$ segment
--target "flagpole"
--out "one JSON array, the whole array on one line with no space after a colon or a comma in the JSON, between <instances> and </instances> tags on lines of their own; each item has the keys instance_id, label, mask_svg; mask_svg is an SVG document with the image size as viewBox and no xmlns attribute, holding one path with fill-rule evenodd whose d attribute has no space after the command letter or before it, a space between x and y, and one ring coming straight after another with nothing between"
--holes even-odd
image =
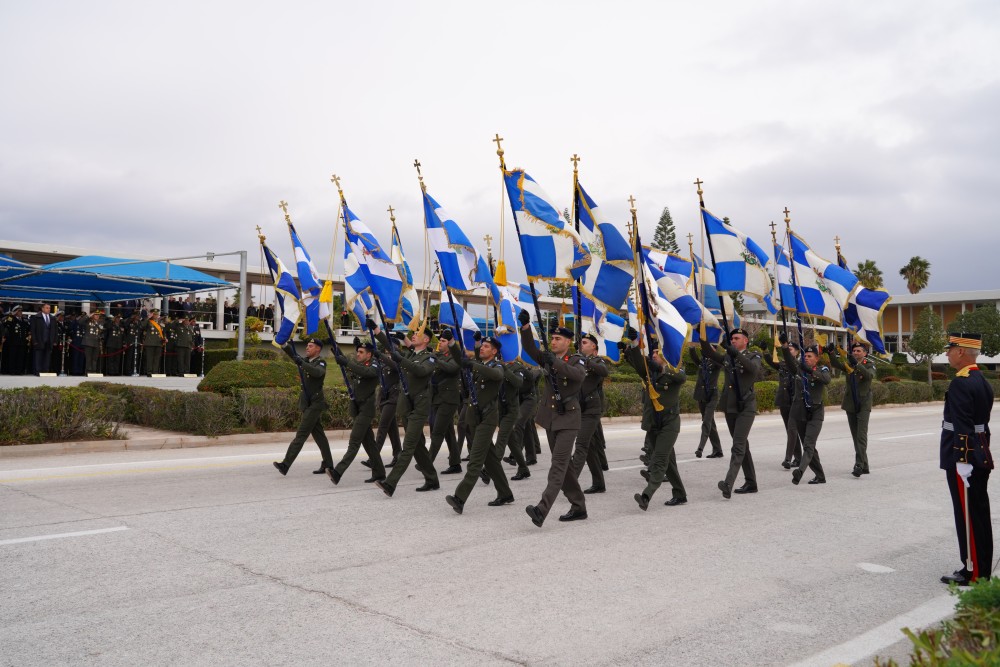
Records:
<instances>
[{"instance_id":1,"label":"flagpole","mask_svg":"<svg viewBox=\"0 0 1000 667\"><path fill-rule=\"evenodd\" d=\"M258 237L262 251L264 251L266 238L258 229ZM302 370L297 368L303 391L306 391L305 379ZM296 358L299 356L294 346L294 342L292 342L290 346L291 351ZM204 353L202 356L202 371L204 368ZM277 283L277 278L276 280L272 273L272 282ZM292 326L292 335L294 335L295 325ZM275 289L276 296L275 301L277 301L277 289ZM282 319L284 316L284 309L282 309ZM303 311L300 307L300 316ZM269 275L271 272L269 264Z\"/></svg>"},{"instance_id":2,"label":"flagpole","mask_svg":"<svg viewBox=\"0 0 1000 667\"><path fill-rule=\"evenodd\" d=\"M579 194L578 171L578 162L581 160L575 152L570 159L573 164L573 182L572 215L574 222L575 229L578 235L580 230L580 217L578 201ZM574 325L576 348L578 352L580 350L582 335L582 323L581 314L582 308L581 281L578 277L576 280L574 321Z\"/></svg>"},{"instance_id":3,"label":"flagpole","mask_svg":"<svg viewBox=\"0 0 1000 667\"><path fill-rule=\"evenodd\" d=\"M640 354L645 370L645 379L644 383L658 420L659 414L665 407L658 401L659 395L654 388L647 357L652 358L652 346L651 335L647 326L652 317L650 310L648 295L645 282L643 262L641 255L641 246L634 197L630 195L629 199L631 216L631 224L629 230L635 268L635 281L639 305L637 309L637 322L639 326L640 346L644 335L647 354Z\"/></svg>"},{"instance_id":4,"label":"flagpole","mask_svg":"<svg viewBox=\"0 0 1000 667\"><path fill-rule=\"evenodd\" d=\"M786 236L789 262L791 270L791 276L795 298L797 327L799 335L799 360L804 360L805 349L804 337L801 319L801 313L800 302L802 298L798 285L794 254L791 245L790 211L786 206L783 212L785 216L784 220L786 224ZM803 400L807 414L807 418L811 416L812 404L804 369L802 365L802 371L798 374L802 384Z\"/></svg>"},{"instance_id":5,"label":"flagpole","mask_svg":"<svg viewBox=\"0 0 1000 667\"><path fill-rule=\"evenodd\" d=\"M787 323L781 291L780 277L778 272L780 271L779 256L777 252L776 225L773 221L770 223L772 239L772 249L775 259L775 282L777 285L777 293L779 305L779 309L781 316L783 333L787 336ZM791 259L788 260L791 264Z\"/></svg>"}]
</instances>

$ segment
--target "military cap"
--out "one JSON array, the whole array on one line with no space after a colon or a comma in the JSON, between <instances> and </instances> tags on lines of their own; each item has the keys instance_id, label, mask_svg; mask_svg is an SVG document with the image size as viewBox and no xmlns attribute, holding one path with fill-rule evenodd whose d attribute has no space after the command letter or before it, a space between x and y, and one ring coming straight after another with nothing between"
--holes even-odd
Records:
<instances>
[{"instance_id":1,"label":"military cap","mask_svg":"<svg viewBox=\"0 0 1000 667\"><path fill-rule=\"evenodd\" d=\"M323 347L323 342L320 340L316 338L310 338L307 342L307 344L311 343L321 348Z\"/></svg>"},{"instance_id":2,"label":"military cap","mask_svg":"<svg viewBox=\"0 0 1000 667\"><path fill-rule=\"evenodd\" d=\"M587 333L582 335L582 338L587 339L594 343L596 345L598 344L598 340L596 336L592 333Z\"/></svg>"},{"instance_id":3,"label":"military cap","mask_svg":"<svg viewBox=\"0 0 1000 667\"><path fill-rule=\"evenodd\" d=\"M559 336L571 339L573 338L573 331L568 328L564 327L557 327L552 329L550 333L551 336Z\"/></svg>"},{"instance_id":4,"label":"military cap","mask_svg":"<svg viewBox=\"0 0 1000 667\"><path fill-rule=\"evenodd\" d=\"M498 351L500 351L502 347L500 340L494 336L487 336L482 339L481 343L488 343Z\"/></svg>"},{"instance_id":5,"label":"military cap","mask_svg":"<svg viewBox=\"0 0 1000 667\"><path fill-rule=\"evenodd\" d=\"M854 341L851 346L852 352L856 348L860 348L867 353L868 349L867 345L860 341Z\"/></svg>"},{"instance_id":6,"label":"military cap","mask_svg":"<svg viewBox=\"0 0 1000 667\"><path fill-rule=\"evenodd\" d=\"M747 331L742 327L738 327L730 330L730 338L735 335L742 335L749 338Z\"/></svg>"},{"instance_id":7,"label":"military cap","mask_svg":"<svg viewBox=\"0 0 1000 667\"><path fill-rule=\"evenodd\" d=\"M979 333L954 333L950 332L947 348L959 347L971 349L980 350L982 345L982 335Z\"/></svg>"},{"instance_id":8,"label":"military cap","mask_svg":"<svg viewBox=\"0 0 1000 667\"><path fill-rule=\"evenodd\" d=\"M818 345L813 344L805 347L804 352L808 353L810 352L819 356L820 352Z\"/></svg>"}]
</instances>

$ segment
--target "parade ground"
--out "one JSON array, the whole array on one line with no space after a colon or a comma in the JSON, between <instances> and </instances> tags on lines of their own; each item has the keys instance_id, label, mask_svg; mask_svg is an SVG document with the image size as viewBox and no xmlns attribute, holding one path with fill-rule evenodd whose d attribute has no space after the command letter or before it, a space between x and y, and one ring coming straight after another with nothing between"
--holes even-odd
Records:
<instances>
[{"instance_id":1,"label":"parade ground","mask_svg":"<svg viewBox=\"0 0 1000 667\"><path fill-rule=\"evenodd\" d=\"M932 624L952 613L954 599L937 579L960 566L948 492L937 458L942 403L874 409L870 429L871 475L852 478L853 451L844 412L830 405L819 447L828 483L794 486L783 468L784 437L779 414L758 415L750 439L761 492L724 500L717 488L729 458L695 459L698 421L685 415L677 454L689 501L685 506L663 507L671 492L665 484L644 513L632 498L644 486L637 457L643 436L636 421L614 420L606 425L610 470L605 494L588 496L589 520L562 524L556 518L569 507L561 497L542 528L534 527L523 509L541 496L549 458L543 453L528 480L512 483L515 505L487 507L495 492L479 482L460 517L444 501L460 479L441 475L441 491L413 493L423 478L411 467L391 500L364 480L369 471L356 461L338 487L312 472L320 458L311 440L286 478L272 467L288 443L280 433L272 442L188 448L0 458L0 662L4 665L293 665L324 664L461 665L798 665L872 664L874 654L903 657L909 644L898 629ZM334 438L335 460L347 442Z\"/></svg>"}]
</instances>

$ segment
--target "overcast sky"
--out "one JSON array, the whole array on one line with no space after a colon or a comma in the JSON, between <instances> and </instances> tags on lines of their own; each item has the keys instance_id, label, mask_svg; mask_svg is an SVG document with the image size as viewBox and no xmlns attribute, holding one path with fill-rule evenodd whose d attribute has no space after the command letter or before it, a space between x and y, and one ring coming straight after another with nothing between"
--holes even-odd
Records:
<instances>
[{"instance_id":1,"label":"overcast sky","mask_svg":"<svg viewBox=\"0 0 1000 667\"><path fill-rule=\"evenodd\" d=\"M424 275L422 213L413 159L420 158L430 193L458 219L472 239L498 235L502 192L493 134L503 135L508 166L523 166L563 207L570 204L573 153L579 153L581 181L611 220L624 223L633 194L647 242L664 205L671 209L680 239L699 230L695 177L705 180L706 205L768 247L770 222L791 208L792 226L822 255L834 259L833 237L839 235L851 266L863 259L876 259L891 293L906 291L898 271L913 254L931 261L929 292L996 288L1000 182L1000 2L936 2L590 2L93 2L33 0L0 5L0 239L81 246L120 256L136 253L169 256L248 249L257 265L256 224L288 263L292 253L277 201L284 200L320 271L328 268L338 201L329 175L338 173L351 207L388 246L388 206L392 204L415 279ZM507 259L511 275L524 275L507 211Z\"/></svg>"}]
</instances>

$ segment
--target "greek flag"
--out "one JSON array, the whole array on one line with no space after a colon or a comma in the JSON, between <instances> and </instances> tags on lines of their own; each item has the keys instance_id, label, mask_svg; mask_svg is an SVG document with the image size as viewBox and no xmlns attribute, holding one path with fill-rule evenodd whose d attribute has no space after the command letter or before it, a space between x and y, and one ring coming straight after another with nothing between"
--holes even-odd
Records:
<instances>
[{"instance_id":1,"label":"greek flag","mask_svg":"<svg viewBox=\"0 0 1000 667\"><path fill-rule=\"evenodd\" d=\"M581 331L585 334L593 334L598 340L598 353L615 363L620 363L620 351L617 344L623 339L626 324L624 318L612 312L606 311L586 295L582 295L581 302Z\"/></svg>"},{"instance_id":2,"label":"greek flag","mask_svg":"<svg viewBox=\"0 0 1000 667\"><path fill-rule=\"evenodd\" d=\"M647 246L643 246L644 255L661 271L682 287L689 288L694 270L694 263L675 254Z\"/></svg>"},{"instance_id":3,"label":"greek flag","mask_svg":"<svg viewBox=\"0 0 1000 667\"><path fill-rule=\"evenodd\" d=\"M764 301L772 313L777 313L778 308L795 311L795 293L792 285L791 272L791 267L788 256L783 246L776 243L773 246L774 258L770 263L774 271L775 287Z\"/></svg>"},{"instance_id":4,"label":"greek flag","mask_svg":"<svg viewBox=\"0 0 1000 667\"><path fill-rule=\"evenodd\" d=\"M848 304L843 313L843 323L857 338L870 344L875 351L881 354L886 354L882 331L882 314L891 299L890 295L884 290L879 289L871 290L859 284L856 291L850 296ZM845 270L849 270L845 259L838 252L838 264Z\"/></svg>"},{"instance_id":5,"label":"greek flag","mask_svg":"<svg viewBox=\"0 0 1000 667\"><path fill-rule=\"evenodd\" d=\"M533 359L523 353L523 349L520 341L518 315L524 307L520 302L519 293L522 286L500 286L501 299L498 306L499 323L496 328L495 334L500 340L502 347L502 356L505 361L517 359L530 365L536 365ZM527 307L532 310L529 293ZM534 326L532 326L532 333L536 332ZM528 286L523 286L526 290Z\"/></svg>"},{"instance_id":6,"label":"greek flag","mask_svg":"<svg viewBox=\"0 0 1000 667\"><path fill-rule=\"evenodd\" d=\"M360 329L364 329L366 319L373 306L370 290L367 281L360 267L360 263L352 250L350 243L345 238L344 249L345 300L344 304L345 310L350 310L358 320Z\"/></svg>"},{"instance_id":7,"label":"greek flag","mask_svg":"<svg viewBox=\"0 0 1000 667\"><path fill-rule=\"evenodd\" d=\"M501 295L494 281L486 261L478 252L459 225L425 190L423 194L425 224L429 239L439 261L442 279L446 287L454 293L469 293L479 287L486 287L490 292L494 303L500 303Z\"/></svg>"},{"instance_id":8,"label":"greek flag","mask_svg":"<svg viewBox=\"0 0 1000 667\"><path fill-rule=\"evenodd\" d=\"M685 289L686 283L677 283L672 274L668 275L651 258L648 252L644 247L642 251L646 271L661 293L674 307L687 323L695 325L699 325L703 318L704 307L690 294Z\"/></svg>"},{"instance_id":9,"label":"greek flag","mask_svg":"<svg viewBox=\"0 0 1000 667\"><path fill-rule=\"evenodd\" d=\"M474 351L475 345L474 333L481 331L473 319L465 310L458 299L454 299L454 309L457 320L460 324L458 328L460 332L465 349ZM456 326L456 319L453 315L452 308L449 298L448 290L442 285L438 319L441 325L448 326L454 330Z\"/></svg>"},{"instance_id":10,"label":"greek flag","mask_svg":"<svg viewBox=\"0 0 1000 667\"><path fill-rule=\"evenodd\" d=\"M402 324L412 329L418 327L421 316L420 300L413 283L412 274L404 255L400 239L395 225L392 226L391 257L396 266L403 281L401 295L402 317Z\"/></svg>"},{"instance_id":11,"label":"greek flag","mask_svg":"<svg viewBox=\"0 0 1000 667\"><path fill-rule=\"evenodd\" d=\"M579 235L563 218L557 207L550 203L551 199L530 176L520 168L504 172L504 179L511 206L519 226L521 249L527 275L531 281L542 280L562 282L572 282L582 278L591 263L591 253L584 245Z\"/></svg>"},{"instance_id":12,"label":"greek flag","mask_svg":"<svg viewBox=\"0 0 1000 667\"><path fill-rule=\"evenodd\" d=\"M596 203L589 196L577 181L576 192L576 212L579 222L579 235L583 243L591 252L591 263L580 282L583 293L600 304L606 309L620 311L634 279L634 260L631 247L615 226L607 222Z\"/></svg>"},{"instance_id":13,"label":"greek flag","mask_svg":"<svg viewBox=\"0 0 1000 667\"><path fill-rule=\"evenodd\" d=\"M643 271L644 276L645 296L640 290L640 298L646 297L644 312L651 318L646 322L653 330L659 343L659 347L664 358L671 368L675 368L682 362L683 348L691 334L691 326L663 293L648 271Z\"/></svg>"},{"instance_id":14,"label":"greek flag","mask_svg":"<svg viewBox=\"0 0 1000 667\"><path fill-rule=\"evenodd\" d=\"M714 252L715 268L715 282L717 290L721 292L742 292L763 299L771 292L772 286L770 277L765 267L769 259L767 253L749 237L730 225L725 223L702 207L702 218Z\"/></svg>"},{"instance_id":15,"label":"greek flag","mask_svg":"<svg viewBox=\"0 0 1000 667\"><path fill-rule=\"evenodd\" d=\"M320 298L322 287L316 270L309 255L296 232L294 226L289 221L288 225L296 260L298 277L302 292L302 300L306 313L306 330L309 334L319 331L320 321L328 318L331 314L329 304L322 302Z\"/></svg>"},{"instance_id":16,"label":"greek flag","mask_svg":"<svg viewBox=\"0 0 1000 667\"><path fill-rule=\"evenodd\" d=\"M299 291L293 278L281 261L266 244L261 243L274 286L277 309L275 322L280 322L274 337L274 343L280 346L286 344L293 332L300 315L299 308Z\"/></svg>"},{"instance_id":17,"label":"greek flag","mask_svg":"<svg viewBox=\"0 0 1000 667\"><path fill-rule=\"evenodd\" d=\"M385 316L388 321L397 322L402 318L402 301L403 281L398 268L391 258L383 249L369 228L344 204L343 208L345 228L345 237L359 263L359 267L373 295L381 304Z\"/></svg>"},{"instance_id":18,"label":"greek flag","mask_svg":"<svg viewBox=\"0 0 1000 667\"><path fill-rule=\"evenodd\" d=\"M730 319L733 328L738 328L741 320L735 310L734 303L728 294L720 294L716 288L714 271L696 254L691 258L694 269L690 290L704 306L708 314L705 316L707 341L714 344L722 340L723 327L718 318L722 315L720 303L725 306L727 315ZM700 342L700 332L695 330L692 335L692 341Z\"/></svg>"},{"instance_id":19,"label":"greek flag","mask_svg":"<svg viewBox=\"0 0 1000 667\"><path fill-rule=\"evenodd\" d=\"M794 263L793 278L795 289L796 305L801 313L817 316L839 324L842 323L844 309L858 284L857 278L850 272L816 255L805 241L793 232L789 238L791 249L791 258Z\"/></svg>"}]
</instances>

